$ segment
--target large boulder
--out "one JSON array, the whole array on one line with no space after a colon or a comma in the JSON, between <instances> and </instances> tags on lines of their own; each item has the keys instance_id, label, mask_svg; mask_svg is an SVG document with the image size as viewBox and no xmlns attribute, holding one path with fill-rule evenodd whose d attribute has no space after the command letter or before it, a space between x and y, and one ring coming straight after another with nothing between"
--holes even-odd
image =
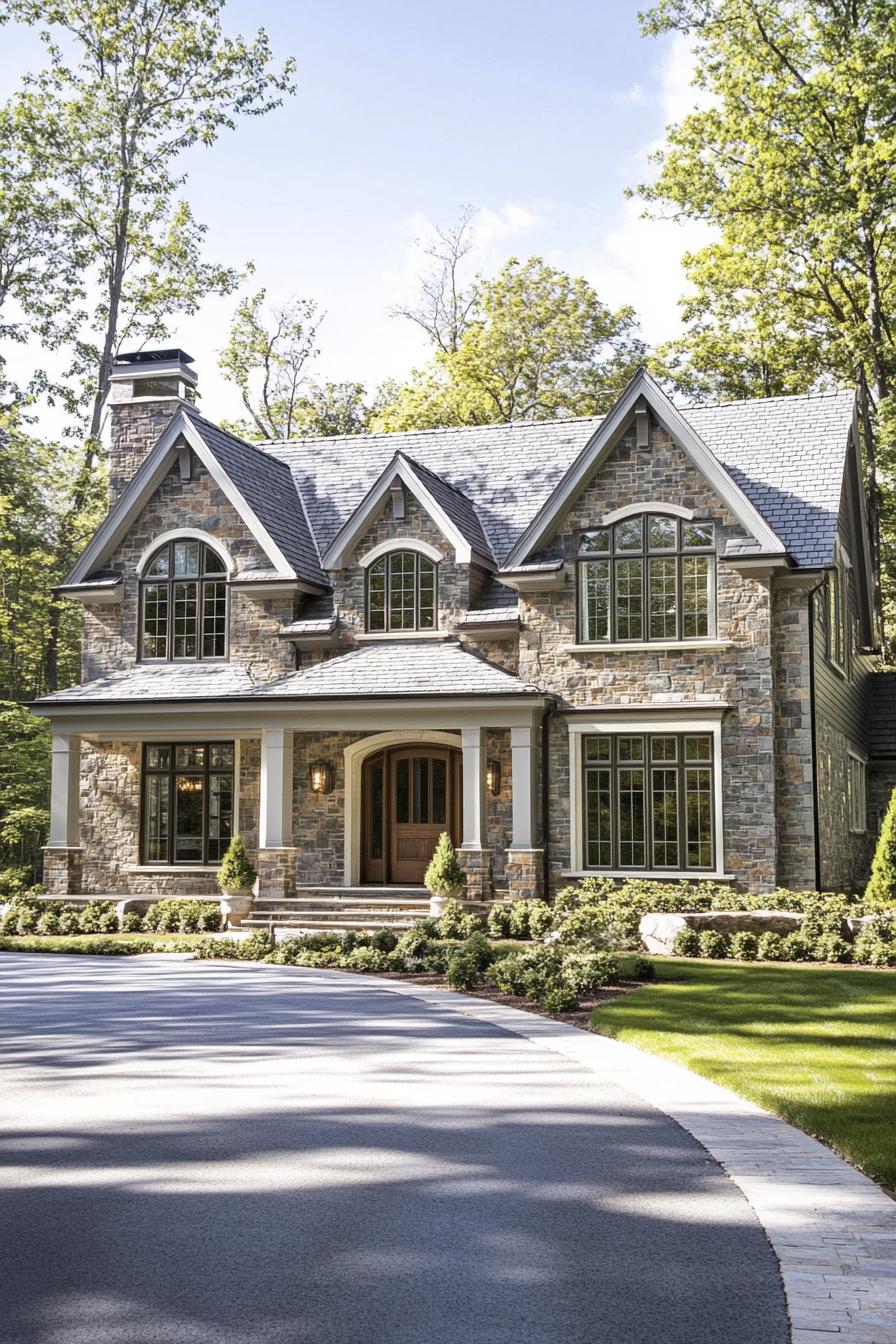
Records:
<instances>
[{"instance_id":1,"label":"large boulder","mask_svg":"<svg viewBox=\"0 0 896 1344\"><path fill-rule=\"evenodd\" d=\"M729 934L743 931L760 935L766 932L773 932L783 936L798 931L802 922L801 913L778 910L750 910L746 911L716 911L673 913L649 913L642 917L639 927L641 941L646 951L654 955L672 955L676 934L686 928L693 928L700 932L710 929Z\"/></svg>"}]
</instances>

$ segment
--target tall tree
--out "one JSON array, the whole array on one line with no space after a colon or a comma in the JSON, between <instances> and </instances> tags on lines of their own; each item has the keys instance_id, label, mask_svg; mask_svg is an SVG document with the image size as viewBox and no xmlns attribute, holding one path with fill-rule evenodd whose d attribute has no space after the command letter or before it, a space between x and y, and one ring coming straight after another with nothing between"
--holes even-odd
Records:
<instances>
[{"instance_id":1,"label":"tall tree","mask_svg":"<svg viewBox=\"0 0 896 1344\"><path fill-rule=\"evenodd\" d=\"M477 286L474 281L464 282L462 265L475 246L474 222L477 211L473 206L465 206L454 224L447 227L436 226L433 237L419 244L429 263L419 282L419 292L413 304L394 306L390 315L408 319L423 330L433 345L445 355L456 353L466 330L471 309L476 301Z\"/></svg>"},{"instance_id":2,"label":"tall tree","mask_svg":"<svg viewBox=\"0 0 896 1344\"><path fill-rule=\"evenodd\" d=\"M88 381L90 407L87 425L88 454L96 450L111 369L120 344L161 338L172 313L193 312L204 295L231 291L238 279L233 270L204 262L202 255L203 228L177 193L185 179L181 156L196 144L210 145L241 116L269 113L292 88L293 62L275 69L267 36L261 29L251 41L225 35L220 22L225 0L0 0L0 20L11 19L38 27L49 57L48 68L27 77L14 102L15 127L44 163L51 163L64 220L88 264L88 277L99 293L86 338L78 346L73 371Z\"/></svg>"},{"instance_id":3,"label":"tall tree","mask_svg":"<svg viewBox=\"0 0 896 1344\"><path fill-rule=\"evenodd\" d=\"M415 371L408 384L392 390L391 397L382 398L373 419L379 429L406 429L599 414L609 408L646 352L637 335L637 322L630 306L611 311L583 277L572 277L534 257L523 263L512 257L494 278L477 281L474 301L466 319L466 328L454 352L439 348L430 367Z\"/></svg>"},{"instance_id":4,"label":"tall tree","mask_svg":"<svg viewBox=\"0 0 896 1344\"><path fill-rule=\"evenodd\" d=\"M737 346L741 359L727 360L734 386L723 377L719 391L737 393L745 365L754 389L809 386L815 378L858 387L868 453L876 439L885 493L891 493L896 458L892 390L896 367L896 193L896 21L892 0L661 0L643 19L647 34L682 32L692 41L695 57L694 85L702 94L700 105L667 130L666 143L656 156L656 179L638 189L651 208L712 224L718 232L717 242L689 257L687 269L697 289L688 302L689 330L672 355L699 381L709 362L714 331L728 324L728 354ZM883 527L885 593L891 608L896 602L896 532ZM884 518L895 511L885 500Z\"/></svg>"},{"instance_id":5,"label":"tall tree","mask_svg":"<svg viewBox=\"0 0 896 1344\"><path fill-rule=\"evenodd\" d=\"M313 300L293 298L266 311L264 307L266 291L261 289L238 304L225 348L220 353L219 366L226 378L238 388L250 424L241 422L238 428L252 437L275 439L292 437L309 365L318 354L316 339L322 316Z\"/></svg>"}]
</instances>

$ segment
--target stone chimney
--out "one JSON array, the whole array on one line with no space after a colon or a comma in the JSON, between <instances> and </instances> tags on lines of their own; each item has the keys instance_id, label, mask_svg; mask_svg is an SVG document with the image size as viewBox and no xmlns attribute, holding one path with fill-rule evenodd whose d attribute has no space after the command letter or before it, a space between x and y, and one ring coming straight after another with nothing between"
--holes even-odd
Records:
<instances>
[{"instance_id":1,"label":"stone chimney","mask_svg":"<svg viewBox=\"0 0 896 1344\"><path fill-rule=\"evenodd\" d=\"M183 350L171 349L141 351L119 355L111 374L108 401L111 423L109 486L109 505L114 504L180 406L195 404L197 377L191 366L194 361Z\"/></svg>"}]
</instances>

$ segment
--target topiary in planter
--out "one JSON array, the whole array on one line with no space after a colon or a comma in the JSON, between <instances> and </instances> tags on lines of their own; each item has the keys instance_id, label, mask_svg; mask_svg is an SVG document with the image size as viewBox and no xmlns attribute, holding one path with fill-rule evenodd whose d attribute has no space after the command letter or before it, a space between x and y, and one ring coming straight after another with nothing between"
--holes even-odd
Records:
<instances>
[{"instance_id":1,"label":"topiary in planter","mask_svg":"<svg viewBox=\"0 0 896 1344\"><path fill-rule=\"evenodd\" d=\"M424 877L424 885L431 894L430 914L435 917L441 915L447 900L458 895L465 889L466 879L449 834L442 831Z\"/></svg>"},{"instance_id":2,"label":"topiary in planter","mask_svg":"<svg viewBox=\"0 0 896 1344\"><path fill-rule=\"evenodd\" d=\"M217 883L222 892L229 894L245 894L252 890L257 874L250 862L241 836L237 834L231 840L216 876Z\"/></svg>"}]
</instances>

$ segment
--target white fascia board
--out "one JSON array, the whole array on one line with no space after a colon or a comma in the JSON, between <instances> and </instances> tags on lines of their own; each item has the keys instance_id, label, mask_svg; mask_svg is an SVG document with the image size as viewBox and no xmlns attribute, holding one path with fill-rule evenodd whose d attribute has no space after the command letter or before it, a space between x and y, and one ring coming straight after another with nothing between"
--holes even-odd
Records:
<instances>
[{"instance_id":1,"label":"white fascia board","mask_svg":"<svg viewBox=\"0 0 896 1344\"><path fill-rule=\"evenodd\" d=\"M537 725L551 698L529 694L502 696L448 696L375 700L327 700L255 701L235 697L218 701L193 700L115 704L79 703L32 705L34 713L53 722L56 730L100 740L114 740L123 736L137 740L164 740L169 734L214 733L257 737L262 728L286 727L297 731L335 731L352 728L364 732L418 728L456 730L465 727L501 728Z\"/></svg>"},{"instance_id":2,"label":"white fascia board","mask_svg":"<svg viewBox=\"0 0 896 1344\"><path fill-rule=\"evenodd\" d=\"M391 484L398 477L425 509L454 550L455 560L459 563L477 562L490 569L494 567L493 558L475 553L470 543L446 514L414 471L410 463L399 453L393 458L322 556L322 567L327 570L344 568L354 546L366 531L373 513L388 495Z\"/></svg>"},{"instance_id":3,"label":"white fascia board","mask_svg":"<svg viewBox=\"0 0 896 1344\"><path fill-rule=\"evenodd\" d=\"M80 584L111 553L126 534L135 516L145 505L168 473L175 459L175 444L183 437L244 521L282 579L295 579L295 574L285 556L264 528L253 511L207 447L189 417L183 411L174 417L98 529L66 579L65 586Z\"/></svg>"},{"instance_id":4,"label":"white fascia board","mask_svg":"<svg viewBox=\"0 0 896 1344\"><path fill-rule=\"evenodd\" d=\"M509 569L520 563L545 540L584 487L587 480L600 466L628 425L640 396L646 399L658 421L682 450L749 534L755 538L767 553L784 553L783 544L707 446L650 375L641 369L634 377L533 521L524 532L506 559L505 567Z\"/></svg>"}]
</instances>

